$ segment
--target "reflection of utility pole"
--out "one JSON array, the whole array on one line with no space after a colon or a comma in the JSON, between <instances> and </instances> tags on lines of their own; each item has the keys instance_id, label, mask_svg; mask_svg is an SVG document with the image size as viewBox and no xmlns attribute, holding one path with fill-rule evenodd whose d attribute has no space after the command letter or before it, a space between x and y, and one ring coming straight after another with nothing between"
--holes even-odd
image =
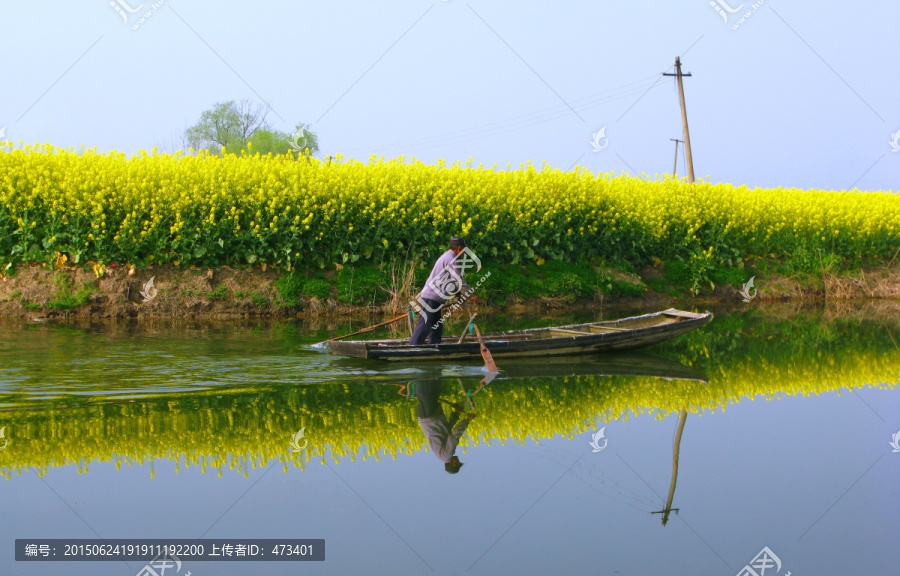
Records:
<instances>
[{"instance_id":1,"label":"reflection of utility pole","mask_svg":"<svg viewBox=\"0 0 900 576\"><path fill-rule=\"evenodd\" d=\"M675 142L675 154L673 164L673 169L672 173L673 179L677 174L677 162L678 144L684 142L683 140L675 139L669 139Z\"/></svg>"},{"instance_id":2,"label":"reflection of utility pole","mask_svg":"<svg viewBox=\"0 0 900 576\"><path fill-rule=\"evenodd\" d=\"M686 162L687 166L689 180L692 184L695 182L691 148L688 126L688 124L682 78L686 76L690 77L691 73L682 74L681 67L680 57L676 57L675 65L676 69L676 74L663 73L664 76L675 76L677 80L683 123Z\"/></svg>"},{"instance_id":3,"label":"reflection of utility pole","mask_svg":"<svg viewBox=\"0 0 900 576\"><path fill-rule=\"evenodd\" d=\"M663 510L650 513L653 514L663 514L662 521L663 527L667 524L670 512L674 511L678 514L679 508L672 509L672 506L677 478L681 437L686 420L687 412L683 409L679 418L679 424L677 429L673 451L673 468L669 492L666 504Z\"/></svg>"}]
</instances>

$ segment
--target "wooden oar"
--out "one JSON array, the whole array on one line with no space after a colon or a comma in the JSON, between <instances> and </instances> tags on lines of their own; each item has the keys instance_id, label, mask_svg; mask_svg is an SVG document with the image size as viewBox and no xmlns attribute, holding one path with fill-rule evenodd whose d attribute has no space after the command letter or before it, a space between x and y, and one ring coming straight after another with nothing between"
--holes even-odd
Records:
<instances>
[{"instance_id":1,"label":"wooden oar","mask_svg":"<svg viewBox=\"0 0 900 576\"><path fill-rule=\"evenodd\" d=\"M407 314L403 314L392 319L370 326L352 333L328 339L322 342L329 342L343 339L351 336L358 335L364 333L369 332L379 327L395 323L406 318L407 318Z\"/></svg>"},{"instance_id":2,"label":"wooden oar","mask_svg":"<svg viewBox=\"0 0 900 576\"><path fill-rule=\"evenodd\" d=\"M467 396L470 398L472 398L478 394L484 387L492 382L499 374L499 372L490 372L480 381L479 385L474 392L470 395Z\"/></svg>"},{"instance_id":3,"label":"wooden oar","mask_svg":"<svg viewBox=\"0 0 900 576\"><path fill-rule=\"evenodd\" d=\"M457 344L462 344L464 341L470 326L474 323L475 318L477 315L477 313L471 315L469 321L463 330L462 333L458 339Z\"/></svg>"},{"instance_id":4,"label":"wooden oar","mask_svg":"<svg viewBox=\"0 0 900 576\"><path fill-rule=\"evenodd\" d=\"M489 372L494 373L498 373L499 371L488 348L484 343L477 325L474 325L475 330L480 346L480 351Z\"/></svg>"},{"instance_id":5,"label":"wooden oar","mask_svg":"<svg viewBox=\"0 0 900 576\"><path fill-rule=\"evenodd\" d=\"M411 338L414 332L415 317L415 313L412 307L410 306L407 311L407 321L410 337Z\"/></svg>"},{"instance_id":6,"label":"wooden oar","mask_svg":"<svg viewBox=\"0 0 900 576\"><path fill-rule=\"evenodd\" d=\"M476 323L470 321L474 327L477 338L479 342L481 355L489 372L498 373L499 371L488 348L484 343ZM470 317L471 320L474 316L469 309L468 304L463 304L464 309Z\"/></svg>"},{"instance_id":7,"label":"wooden oar","mask_svg":"<svg viewBox=\"0 0 900 576\"><path fill-rule=\"evenodd\" d=\"M474 394L470 395L465 388L461 378L457 378L461 389L464 395L466 396L465 401L466 404L469 409L474 412L475 408L473 403L471 399Z\"/></svg>"}]
</instances>

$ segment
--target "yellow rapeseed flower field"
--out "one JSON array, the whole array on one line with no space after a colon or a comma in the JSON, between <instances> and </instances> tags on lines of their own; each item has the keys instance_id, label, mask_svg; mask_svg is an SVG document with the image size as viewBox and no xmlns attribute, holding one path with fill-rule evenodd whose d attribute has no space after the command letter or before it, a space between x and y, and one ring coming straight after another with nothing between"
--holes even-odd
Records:
<instances>
[{"instance_id":1,"label":"yellow rapeseed flower field","mask_svg":"<svg viewBox=\"0 0 900 576\"><path fill-rule=\"evenodd\" d=\"M448 237L463 233L478 253L501 263L599 258L640 263L656 258L693 257L728 262L755 256L789 257L797 251L823 251L850 258L891 258L900 245L900 195L884 192L763 189L666 179L648 182L637 178L525 165L512 171L441 162L431 165L408 159L328 162L289 156L233 155L140 153L128 159L124 153L64 150L48 145L0 149L0 272L27 261L51 263L64 254L72 264L121 262L140 265L169 263L202 266L264 264L286 270L366 259L381 262L412 251L424 256L442 250Z\"/></svg>"}]
</instances>

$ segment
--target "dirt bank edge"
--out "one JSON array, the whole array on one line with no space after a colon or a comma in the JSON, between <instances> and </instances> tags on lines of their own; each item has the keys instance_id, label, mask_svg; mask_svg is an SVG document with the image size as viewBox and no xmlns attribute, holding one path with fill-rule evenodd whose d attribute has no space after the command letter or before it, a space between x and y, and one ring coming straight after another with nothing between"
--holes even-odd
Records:
<instances>
[{"instance_id":1,"label":"dirt bank edge","mask_svg":"<svg viewBox=\"0 0 900 576\"><path fill-rule=\"evenodd\" d=\"M93 270L71 267L54 269L33 265L18 269L15 275L0 277L0 318L230 318L253 317L307 317L325 315L352 315L377 312L394 313L402 309L402 298L372 306L350 306L336 298L299 298L295 306L287 304L275 283L284 273L256 268L242 270L226 267L214 269L189 269L166 266L137 269L122 266L107 268L98 279ZM746 292L759 301L849 299L900 299L900 267L815 275L785 276L776 273L755 277L755 288ZM611 297L598 293L594 298L542 297L520 300L513 296L501 306L482 300L480 307L513 312L522 309L580 310L609 305L666 306L676 302L696 304L742 302L741 289L723 283L694 295L683 287L663 283L656 269L647 268L630 279L645 290L642 296Z\"/></svg>"}]
</instances>

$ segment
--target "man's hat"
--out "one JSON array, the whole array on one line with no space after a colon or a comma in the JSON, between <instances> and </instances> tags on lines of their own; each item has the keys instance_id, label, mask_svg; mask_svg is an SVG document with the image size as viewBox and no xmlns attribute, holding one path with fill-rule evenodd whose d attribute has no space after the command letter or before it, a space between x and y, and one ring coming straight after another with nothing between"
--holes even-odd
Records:
<instances>
[{"instance_id":1,"label":"man's hat","mask_svg":"<svg viewBox=\"0 0 900 576\"><path fill-rule=\"evenodd\" d=\"M466 247L465 241L462 237L456 236L458 237L453 237L450 241L450 248L453 249L457 248Z\"/></svg>"}]
</instances>

